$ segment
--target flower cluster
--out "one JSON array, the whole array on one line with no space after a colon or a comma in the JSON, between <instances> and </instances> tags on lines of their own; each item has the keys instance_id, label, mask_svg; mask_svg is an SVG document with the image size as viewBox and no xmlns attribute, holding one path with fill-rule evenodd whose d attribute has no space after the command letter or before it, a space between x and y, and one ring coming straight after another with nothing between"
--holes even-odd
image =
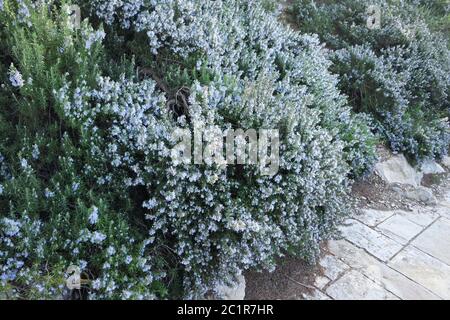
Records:
<instances>
[{"instance_id":1,"label":"flower cluster","mask_svg":"<svg viewBox=\"0 0 450 320\"><path fill-rule=\"evenodd\" d=\"M85 46L86 49L89 50L93 44L102 40L103 40L106 34L105 33L103 30L97 30L97 31L89 33L86 35Z\"/></svg>"},{"instance_id":2,"label":"flower cluster","mask_svg":"<svg viewBox=\"0 0 450 320\"><path fill-rule=\"evenodd\" d=\"M24 85L24 81L22 77L22 74L17 70L13 64L11 64L9 70L9 79L13 87L17 87L19 88L23 86Z\"/></svg>"}]
</instances>

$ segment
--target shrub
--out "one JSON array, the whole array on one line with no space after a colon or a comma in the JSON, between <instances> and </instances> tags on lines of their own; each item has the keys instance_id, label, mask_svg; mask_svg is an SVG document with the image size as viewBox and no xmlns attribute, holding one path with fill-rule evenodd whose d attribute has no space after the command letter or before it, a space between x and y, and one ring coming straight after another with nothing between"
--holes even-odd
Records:
<instances>
[{"instance_id":1,"label":"shrub","mask_svg":"<svg viewBox=\"0 0 450 320\"><path fill-rule=\"evenodd\" d=\"M429 26L432 30L442 32L447 38L449 41L450 23L450 4L445 0L430 1L418 0L411 0L410 2L414 5L418 6L418 8Z\"/></svg>"},{"instance_id":2,"label":"shrub","mask_svg":"<svg viewBox=\"0 0 450 320\"><path fill-rule=\"evenodd\" d=\"M46 297L61 292L61 280L68 265L77 264L94 278L90 298L132 298L199 297L219 283L231 281L236 274L251 267L273 269L275 258L288 252L313 260L318 253L320 242L334 235L336 226L348 211L348 176L365 172L374 160L374 140L365 117L352 115L337 87L337 78L327 71L331 64L316 37L302 36L282 26L276 19L276 13L254 1L166 1L158 3L93 1L81 3L85 12L95 12L100 20L90 17L95 29L85 20L79 32L67 26L67 15L48 3L31 8L28 3L5 0L0 29L5 41L1 67L2 81L7 84L0 92L0 120L2 167L0 202L2 210L0 248L3 286L18 296ZM197 126L210 130L278 128L281 142L279 171L273 176L264 175L259 166L245 165L225 166L215 163L196 165L173 162L172 151L177 142L172 133L180 128L193 130ZM17 4L30 9L24 22L16 22ZM39 281L43 290L33 291L29 285ZM13 246L25 248L19 253ZM101 21L108 24L103 31Z\"/></svg>"},{"instance_id":3,"label":"shrub","mask_svg":"<svg viewBox=\"0 0 450 320\"><path fill-rule=\"evenodd\" d=\"M346 155L350 163L360 164L352 169L352 175L358 176L369 171L376 158L373 146L377 140L369 131L369 124L364 117L356 118L350 112L345 99L336 88L338 79L327 70L331 65L324 50L315 37L301 35L281 25L277 20L277 13L269 13L256 1L216 1L212 2L194 1L169 1L149 4L139 3L132 6L123 0L112 3L102 0L90 2L89 10L111 27L111 33L120 32L128 38L137 39L141 41L130 41L132 47L128 47L125 51L131 51L137 54L137 61L152 69L163 78L169 78L165 60L184 61L178 73L183 75L182 80L175 81L175 91L182 85L191 86L195 79L207 84L213 77L231 74L243 79L255 79L261 74L274 74L279 84L294 87L304 86L305 94L299 95L299 100L306 100L311 108L320 110L323 125L329 129L338 130L340 138L347 142ZM190 77L185 74L187 69L191 75L192 68L202 75ZM142 43L142 34L146 35L146 43ZM354 157L365 161L354 161Z\"/></svg>"},{"instance_id":4,"label":"shrub","mask_svg":"<svg viewBox=\"0 0 450 320\"><path fill-rule=\"evenodd\" d=\"M64 292L66 275L65 271L71 265L76 265L95 278L93 298L140 298L165 297L168 293L160 280L164 275L164 255L154 247L150 247L148 237L133 222L135 209L132 198L124 191L123 186L96 180L91 172L108 172L107 164L100 161L81 137L85 132L69 120L64 110L59 108L52 91L60 87L70 79L90 82L94 81L102 55L99 40L87 47L86 42L102 34L83 23L80 34L69 28L67 15L63 13L49 13L45 5L37 6L32 10L27 2L4 1L0 25L2 53L0 72L3 85L0 91L0 163L0 290L6 293L9 298L59 298ZM30 9L22 22L16 21L17 12L21 7Z\"/></svg>"},{"instance_id":5,"label":"shrub","mask_svg":"<svg viewBox=\"0 0 450 320\"><path fill-rule=\"evenodd\" d=\"M115 143L107 146L113 152L96 152L107 156L101 161L109 162L125 171L134 170L133 179L126 175L116 183L136 188L144 185L147 199L143 204L151 235L155 237L153 241L168 237L172 239L171 246L177 253L183 265L185 286L203 292L222 279L229 279L241 270L254 266L274 267L273 260L283 248L312 259L318 251L318 243L329 236L343 211L345 195L345 183L346 165L341 156L343 144L324 129L317 127L319 121L318 114L299 104L285 103L294 97L266 94L276 90L272 78L262 78L255 81L243 81L223 90L224 83L214 82L207 86L196 83L192 89L190 103L190 119L199 126L229 128L236 122L245 128L283 127L280 172L274 177L264 176L256 169L235 166L224 168L215 164L197 166L172 164L169 152L175 143L166 137L170 129L170 123L164 128L164 121L156 115L164 115L164 111L159 108L151 108L135 114L155 115L155 121L147 123L132 120L133 127L119 121L135 102L134 98L126 99L122 88L131 86L105 82L105 89L81 93L86 105L76 111L75 103L65 110L75 110L75 119L92 105L106 106L85 115L91 127L86 132L92 132L96 122L108 116L117 116L117 126L112 126L105 135ZM128 101L129 105L125 105L114 112L115 101ZM96 142L103 143L104 139L89 139L93 150L98 150ZM293 108L282 116L278 111L281 106ZM259 98L258 113L250 109ZM140 140L146 143L139 146L129 142ZM180 126L189 126L181 117ZM114 173L112 180L122 176Z\"/></svg>"},{"instance_id":6,"label":"shrub","mask_svg":"<svg viewBox=\"0 0 450 320\"><path fill-rule=\"evenodd\" d=\"M377 121L377 125L394 151L404 152L413 159L418 161L428 157L439 157L446 153L450 139L448 125L444 119L450 114L448 98L450 87L449 67L450 55L445 39L439 33L430 31L421 11L413 4L407 1L397 2L356 0L335 2L327 1L317 3L313 1L299 0L292 11L300 28L306 32L318 33L320 38L332 49L337 50L332 56L333 65L330 70L339 75L340 82L339 87L349 96L351 105L355 111L368 113ZM381 29L367 29L366 22L368 18L367 10L371 4L379 6L381 13Z\"/></svg>"}]
</instances>

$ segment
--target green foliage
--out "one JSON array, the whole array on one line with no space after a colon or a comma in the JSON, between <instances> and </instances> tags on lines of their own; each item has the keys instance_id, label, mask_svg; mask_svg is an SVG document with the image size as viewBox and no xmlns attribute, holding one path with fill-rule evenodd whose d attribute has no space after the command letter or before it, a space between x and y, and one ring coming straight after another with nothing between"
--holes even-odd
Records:
<instances>
[{"instance_id":1,"label":"green foliage","mask_svg":"<svg viewBox=\"0 0 450 320\"><path fill-rule=\"evenodd\" d=\"M377 123L377 127L394 151L405 152L411 159L419 161L428 157L439 157L446 153L450 139L448 124L445 119L449 115L450 73L450 54L447 43L440 33L434 32L428 18L432 9L444 14L445 10L444 4L426 5L418 6L417 1L368 1L364 0L326 1L317 1L298 0L290 13L295 16L300 29L309 32L317 33L327 46L333 49L331 70L339 76L340 81L339 86L348 96L354 111L370 114ZM381 15L381 28L367 28L368 8L374 5L379 6ZM429 9L427 17L424 12Z\"/></svg>"},{"instance_id":2,"label":"green foliage","mask_svg":"<svg viewBox=\"0 0 450 320\"><path fill-rule=\"evenodd\" d=\"M167 293L159 270L165 265L164 254L155 257L157 249L147 247L148 241L134 221L135 205L129 194L120 186L112 184L99 185L88 172L108 170L105 164L98 161L90 152L90 145L80 138L86 134L75 122L68 119L65 111L55 99L55 90L67 83L76 84L81 81L94 86L99 67L105 64L102 47L96 39L102 33L92 29L85 20L79 32L68 25L68 17L64 10L55 9L49 12L46 6L37 6L22 24L18 22L14 1L4 1L5 10L1 11L0 31L2 38L2 58L0 68L3 86L0 90L0 134L2 138L0 145L0 213L0 289L11 298L58 298L64 294L67 267L74 263L95 277L92 298L144 298L165 297ZM11 62L17 72L16 77L23 78L23 83L9 81L8 74Z\"/></svg>"},{"instance_id":3,"label":"green foliage","mask_svg":"<svg viewBox=\"0 0 450 320\"><path fill-rule=\"evenodd\" d=\"M351 115L336 87L337 79L328 72L329 63L322 48L313 37L299 35L283 28L270 8L245 1L202 4L199 0L192 3L198 10L185 3L162 3L161 16L183 17L182 12L196 14L212 28L217 28L216 45L207 49L209 29L178 32L166 21L158 31L157 49L149 50L148 33L110 24L103 30L101 19L84 20L79 30L71 27L63 4L44 2L32 8L28 2L4 0L0 25L2 53L0 68L3 86L0 91L0 209L0 262L1 290L13 298L54 298L63 295L67 268L76 264L91 280L89 298L104 299L200 297L219 283L229 283L237 273L251 267L273 268L276 257L290 251L311 260L318 254L320 242L334 234L337 224L346 213L349 165L353 167L354 176L367 170L373 147L366 120ZM255 129L280 128L282 143L280 170L275 177L262 175L258 168L238 165L227 168L214 164L184 166L171 161L171 150L175 142L171 135L177 127L193 129L194 123L203 123L206 127ZM178 110L177 99L186 99L187 107ZM149 23L159 23L159 17L151 17ZM84 14L91 12L89 5L83 5ZM180 22L179 28L191 27Z\"/></svg>"},{"instance_id":4,"label":"green foliage","mask_svg":"<svg viewBox=\"0 0 450 320\"><path fill-rule=\"evenodd\" d=\"M448 0L436 0L430 1L418 0L414 0L413 4L417 5L422 15L427 22L431 29L435 31L440 32L450 40L450 4Z\"/></svg>"},{"instance_id":5,"label":"green foliage","mask_svg":"<svg viewBox=\"0 0 450 320\"><path fill-rule=\"evenodd\" d=\"M2 0L0 14L0 168L0 291L12 298L48 299L63 296L68 266L76 265L91 281L87 295L93 299L197 298L249 268L274 269L276 258L288 252L313 261L318 255L321 242L335 234L338 223L349 213L349 180L369 172L375 161L376 129L388 139L394 150L403 150L418 158L441 154L448 144L448 125L441 119L448 111L448 72L438 64L448 58L445 44L439 45L424 23L414 29L414 37L394 25L375 32L363 27L365 3L361 0L334 5L326 1L316 7L309 2L295 8L302 32L316 32L332 51L321 46L318 37L295 32L280 23L277 1L232 0L207 2L199 0L150 2L108 1L104 0L80 1L84 19L79 30L70 26L64 1L41 1L33 6L27 1ZM226 166L220 163L186 164L173 159L174 132L179 129L193 130L198 126L209 131L238 129L279 129L280 143L279 170L273 175L263 175L262 168L251 164ZM416 12L409 7L387 6L391 24L400 12L405 21L414 20Z\"/></svg>"}]
</instances>

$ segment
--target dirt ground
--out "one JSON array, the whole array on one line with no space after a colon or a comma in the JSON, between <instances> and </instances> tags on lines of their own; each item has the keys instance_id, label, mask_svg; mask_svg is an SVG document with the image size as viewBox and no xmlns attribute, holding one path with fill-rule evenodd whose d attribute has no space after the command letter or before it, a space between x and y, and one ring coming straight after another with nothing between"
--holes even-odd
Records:
<instances>
[{"instance_id":1,"label":"dirt ground","mask_svg":"<svg viewBox=\"0 0 450 320\"><path fill-rule=\"evenodd\" d=\"M284 257L275 271L271 273L266 271L264 272L249 271L245 273L246 283L246 300L303 300L303 294L307 294L312 292L312 284L317 274L321 274L321 269L319 265L314 266L308 264L304 261L300 259L291 257Z\"/></svg>"}]
</instances>

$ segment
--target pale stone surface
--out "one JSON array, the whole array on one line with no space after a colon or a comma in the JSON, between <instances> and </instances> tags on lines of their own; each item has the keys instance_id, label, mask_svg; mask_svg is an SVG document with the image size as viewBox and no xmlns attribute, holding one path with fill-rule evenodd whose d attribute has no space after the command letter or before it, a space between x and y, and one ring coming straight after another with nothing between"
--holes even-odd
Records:
<instances>
[{"instance_id":1,"label":"pale stone surface","mask_svg":"<svg viewBox=\"0 0 450 320\"><path fill-rule=\"evenodd\" d=\"M339 279L327 288L326 293L334 299L339 300L372 300L377 299L388 300L397 300L397 297L356 270L351 270L345 274Z\"/></svg>"},{"instance_id":2,"label":"pale stone surface","mask_svg":"<svg viewBox=\"0 0 450 320\"><path fill-rule=\"evenodd\" d=\"M245 297L245 290L246 284L245 279L243 275L238 275L237 278L237 282L232 286L221 285L217 286L215 291L216 291L218 298L225 300L243 300Z\"/></svg>"},{"instance_id":3,"label":"pale stone surface","mask_svg":"<svg viewBox=\"0 0 450 320\"><path fill-rule=\"evenodd\" d=\"M416 201L420 201L426 204L428 204L432 205L437 203L437 200L433 193L431 189L421 186L418 187L412 190L405 191L403 195L408 199Z\"/></svg>"},{"instance_id":4,"label":"pale stone surface","mask_svg":"<svg viewBox=\"0 0 450 320\"><path fill-rule=\"evenodd\" d=\"M408 246L392 259L388 264L389 266L430 290L437 295L444 299L450 299L450 267L439 260L411 246Z\"/></svg>"},{"instance_id":5,"label":"pale stone surface","mask_svg":"<svg viewBox=\"0 0 450 320\"><path fill-rule=\"evenodd\" d=\"M414 300L414 299L425 300L439 299L439 297L435 295L425 288L409 279L399 272L394 270L370 255L363 250L356 247L347 241L343 240L339 240L337 241L330 241L328 247L331 252L343 260L349 265L363 274L384 288L385 288L400 298Z\"/></svg>"},{"instance_id":6,"label":"pale stone surface","mask_svg":"<svg viewBox=\"0 0 450 320\"><path fill-rule=\"evenodd\" d=\"M358 221L352 219L348 219L345 225L340 227L343 236L352 243L366 250L373 255L381 260L386 261L393 257L396 253L402 249L401 244L374 230Z\"/></svg>"},{"instance_id":7,"label":"pale stone surface","mask_svg":"<svg viewBox=\"0 0 450 320\"><path fill-rule=\"evenodd\" d=\"M386 211L371 209L361 209L359 214L354 216L354 218L367 225L373 227L377 225L393 215L396 212L392 211Z\"/></svg>"},{"instance_id":8,"label":"pale stone surface","mask_svg":"<svg viewBox=\"0 0 450 320\"><path fill-rule=\"evenodd\" d=\"M439 174L447 172L445 170L445 169L433 160L426 160L422 163L420 168L422 173L427 174Z\"/></svg>"},{"instance_id":9,"label":"pale stone surface","mask_svg":"<svg viewBox=\"0 0 450 320\"><path fill-rule=\"evenodd\" d=\"M325 276L319 276L315 278L314 286L320 289L323 289L327 284L331 282L331 281L332 280Z\"/></svg>"},{"instance_id":10,"label":"pale stone surface","mask_svg":"<svg viewBox=\"0 0 450 320\"><path fill-rule=\"evenodd\" d=\"M441 162L443 165L444 166L448 168L449 170L450 168L450 158L449 156L445 156L445 158L444 156Z\"/></svg>"},{"instance_id":11,"label":"pale stone surface","mask_svg":"<svg viewBox=\"0 0 450 320\"><path fill-rule=\"evenodd\" d=\"M412 222L404 217L400 215L394 215L376 227L384 234L400 243L405 245L413 238L417 235L423 230L422 227Z\"/></svg>"},{"instance_id":12,"label":"pale stone surface","mask_svg":"<svg viewBox=\"0 0 450 320\"><path fill-rule=\"evenodd\" d=\"M437 214L448 219L450 219L450 202L449 205L447 205L444 203L441 203L441 205L435 208Z\"/></svg>"},{"instance_id":13,"label":"pale stone surface","mask_svg":"<svg viewBox=\"0 0 450 320\"><path fill-rule=\"evenodd\" d=\"M344 263L335 257L331 255L326 255L321 259L319 263L324 269L324 275L333 280L337 279L341 273L342 274L345 271L349 269L349 266Z\"/></svg>"},{"instance_id":14,"label":"pale stone surface","mask_svg":"<svg viewBox=\"0 0 450 320\"><path fill-rule=\"evenodd\" d=\"M412 242L412 245L440 260L449 265L450 265L450 220L444 218L440 218L421 234ZM450 283L450 278L448 280Z\"/></svg>"},{"instance_id":15,"label":"pale stone surface","mask_svg":"<svg viewBox=\"0 0 450 320\"><path fill-rule=\"evenodd\" d=\"M428 226L436 220L439 216L437 213L430 209L418 208L417 208L412 211L404 211L400 210L396 211L396 214L400 215L413 222L423 227L427 227Z\"/></svg>"},{"instance_id":16,"label":"pale stone surface","mask_svg":"<svg viewBox=\"0 0 450 320\"><path fill-rule=\"evenodd\" d=\"M450 191L448 192L447 193L444 198L444 202L448 203L450 206Z\"/></svg>"},{"instance_id":17,"label":"pale stone surface","mask_svg":"<svg viewBox=\"0 0 450 320\"><path fill-rule=\"evenodd\" d=\"M450 197L447 197L444 201L440 202L440 205L444 206L448 208L450 208Z\"/></svg>"},{"instance_id":18,"label":"pale stone surface","mask_svg":"<svg viewBox=\"0 0 450 320\"><path fill-rule=\"evenodd\" d=\"M419 186L422 178L422 174L417 172L407 161L405 157L401 154L393 157L383 162L379 163L375 166L375 171L382 179L388 183L393 183L406 184L414 186Z\"/></svg>"},{"instance_id":19,"label":"pale stone surface","mask_svg":"<svg viewBox=\"0 0 450 320\"><path fill-rule=\"evenodd\" d=\"M306 300L332 300L327 295L318 290L315 290L309 294L303 294L303 298Z\"/></svg>"}]
</instances>

